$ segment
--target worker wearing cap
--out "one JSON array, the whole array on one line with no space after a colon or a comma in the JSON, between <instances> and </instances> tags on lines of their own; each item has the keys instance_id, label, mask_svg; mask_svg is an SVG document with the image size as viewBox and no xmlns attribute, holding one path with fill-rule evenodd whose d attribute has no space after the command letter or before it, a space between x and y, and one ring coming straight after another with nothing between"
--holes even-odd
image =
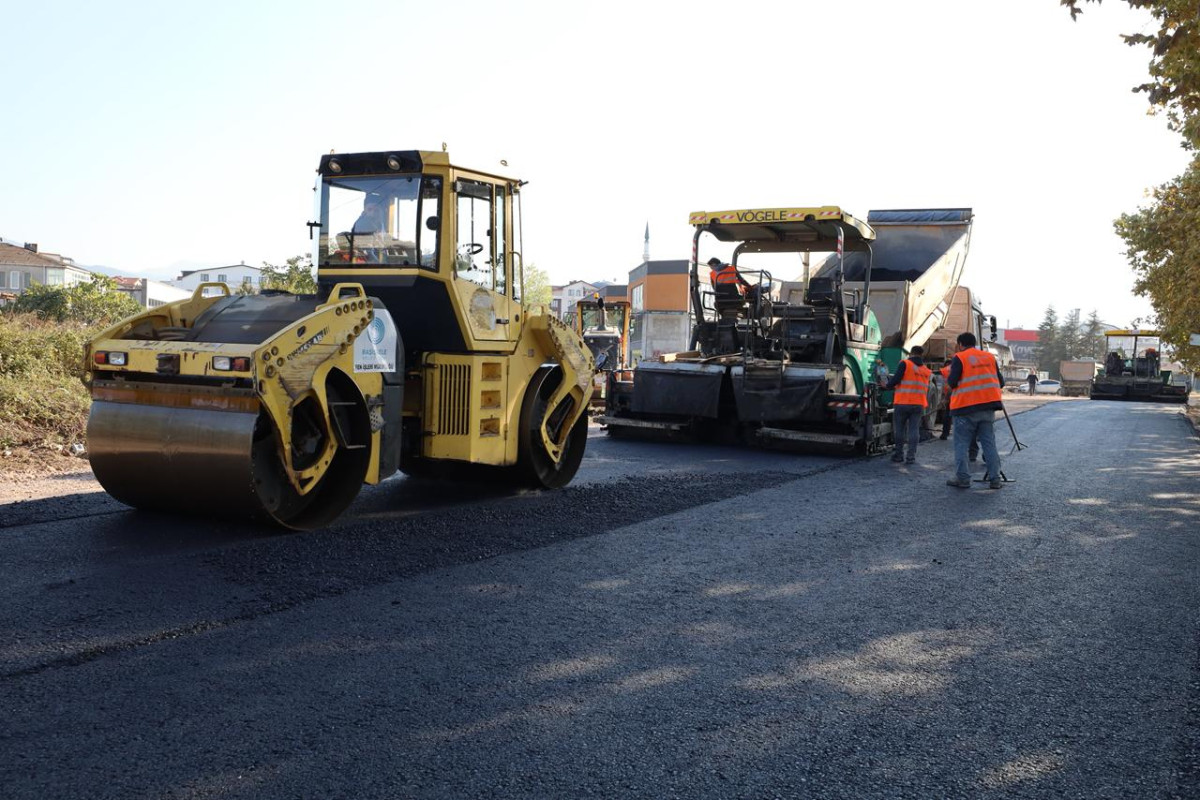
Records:
<instances>
[{"instance_id":1,"label":"worker wearing cap","mask_svg":"<svg viewBox=\"0 0 1200 800\"><path fill-rule=\"evenodd\" d=\"M928 404L928 394L932 371L923 364L924 349L919 346L913 346L909 357L900 361L895 373L887 383L885 389L895 389L893 404L893 433L895 445L892 461L914 464L919 439L921 419ZM905 457L905 442L909 448Z\"/></svg>"},{"instance_id":2,"label":"worker wearing cap","mask_svg":"<svg viewBox=\"0 0 1200 800\"><path fill-rule=\"evenodd\" d=\"M994 425L995 411L1003 409L1001 390L1004 382L995 357L977 347L977 340L972 333L966 332L958 335L956 353L952 360L948 383L951 390L950 401L950 414L954 421L954 441L956 465L956 475L946 483L957 488L969 488L971 481L968 458L968 451L971 442L977 435L987 469L986 478L991 489L999 489L1002 485L1000 458L995 444Z\"/></svg>"},{"instance_id":3,"label":"worker wearing cap","mask_svg":"<svg viewBox=\"0 0 1200 800\"><path fill-rule=\"evenodd\" d=\"M710 269L710 280L716 295L719 299L740 299L751 285L740 274L735 265L722 262L719 258L713 257L707 262Z\"/></svg>"}]
</instances>

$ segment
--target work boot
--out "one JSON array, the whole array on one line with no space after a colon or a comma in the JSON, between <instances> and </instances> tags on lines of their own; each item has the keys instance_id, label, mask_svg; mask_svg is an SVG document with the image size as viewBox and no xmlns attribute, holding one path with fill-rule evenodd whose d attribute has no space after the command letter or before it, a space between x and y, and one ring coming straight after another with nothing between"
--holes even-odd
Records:
<instances>
[{"instance_id":1,"label":"work boot","mask_svg":"<svg viewBox=\"0 0 1200 800\"><path fill-rule=\"evenodd\" d=\"M896 452L898 453L894 453L891 460L895 463L900 463L904 461L904 457L903 457L902 453Z\"/></svg>"},{"instance_id":2,"label":"work boot","mask_svg":"<svg viewBox=\"0 0 1200 800\"><path fill-rule=\"evenodd\" d=\"M989 481L988 489L996 490L1002 488L1002 479L998 478L994 478Z\"/></svg>"},{"instance_id":3,"label":"work boot","mask_svg":"<svg viewBox=\"0 0 1200 800\"><path fill-rule=\"evenodd\" d=\"M953 478L946 481L947 485L957 488L965 489L969 489L971 484L969 480L963 481L956 478Z\"/></svg>"},{"instance_id":4,"label":"work boot","mask_svg":"<svg viewBox=\"0 0 1200 800\"><path fill-rule=\"evenodd\" d=\"M915 457L909 457L905 459L904 463L907 465L912 465L916 464Z\"/></svg>"}]
</instances>

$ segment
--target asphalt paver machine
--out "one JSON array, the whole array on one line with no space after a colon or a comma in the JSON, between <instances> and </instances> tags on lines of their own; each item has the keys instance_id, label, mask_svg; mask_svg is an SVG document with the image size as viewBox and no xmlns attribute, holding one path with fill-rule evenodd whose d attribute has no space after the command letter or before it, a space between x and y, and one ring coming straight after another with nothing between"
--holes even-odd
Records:
<instances>
[{"instance_id":1,"label":"asphalt paver machine","mask_svg":"<svg viewBox=\"0 0 1200 800\"><path fill-rule=\"evenodd\" d=\"M694 437L763 445L830 448L870 453L891 443L890 409L881 402L870 371L884 339L869 303L872 227L836 206L695 212L688 217L694 231L690 271L691 312L693 316L692 350L641 361L632 371L612 373L604 415L598 418L612 436ZM834 257L798 291L775 292L775 280L767 270L743 266L744 256L782 253L831 253ZM722 244L734 244L732 261L751 288L733 298L707 290L700 278L701 248L708 235ZM848 288L844 268L845 253L863 253L866 267L858 287Z\"/></svg>"},{"instance_id":2,"label":"asphalt paver machine","mask_svg":"<svg viewBox=\"0 0 1200 800\"><path fill-rule=\"evenodd\" d=\"M1111 330L1106 332L1106 354L1103 370L1091 383L1090 398L1094 400L1121 400L1187 403L1187 386L1171 384L1171 371L1161 369L1161 340L1158 331L1132 329L1128 330Z\"/></svg>"}]
</instances>

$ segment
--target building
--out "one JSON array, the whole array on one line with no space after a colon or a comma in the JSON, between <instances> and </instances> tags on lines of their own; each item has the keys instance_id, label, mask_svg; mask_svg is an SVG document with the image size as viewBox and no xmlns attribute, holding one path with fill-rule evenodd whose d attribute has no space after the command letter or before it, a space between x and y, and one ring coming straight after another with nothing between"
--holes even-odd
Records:
<instances>
[{"instance_id":1,"label":"building","mask_svg":"<svg viewBox=\"0 0 1200 800\"><path fill-rule=\"evenodd\" d=\"M552 297L550 307L552 313L559 319L567 319L575 310L575 306L578 301L591 296L602 285L576 280L561 286L552 286Z\"/></svg>"},{"instance_id":2,"label":"building","mask_svg":"<svg viewBox=\"0 0 1200 800\"><path fill-rule=\"evenodd\" d=\"M1005 345L1011 350L1011 363L1015 366L1037 367L1037 347L1040 333L1036 330L1010 329L1000 329L997 344Z\"/></svg>"},{"instance_id":3,"label":"building","mask_svg":"<svg viewBox=\"0 0 1200 800\"><path fill-rule=\"evenodd\" d=\"M256 292L263 286L264 278L261 269L241 264L185 271L177 278L166 283L172 286L186 290L189 295L202 283L213 282L225 283L233 293L244 287Z\"/></svg>"},{"instance_id":4,"label":"building","mask_svg":"<svg viewBox=\"0 0 1200 800\"><path fill-rule=\"evenodd\" d=\"M628 302L629 298L629 288L627 284L614 284L610 283L602 286L598 291L606 302L624 301Z\"/></svg>"},{"instance_id":5,"label":"building","mask_svg":"<svg viewBox=\"0 0 1200 800\"><path fill-rule=\"evenodd\" d=\"M94 275L90 271L75 264L73 259L51 253L40 253L37 244L29 243L18 245L0 239L0 292L14 298L35 284L68 287L90 281Z\"/></svg>"},{"instance_id":6,"label":"building","mask_svg":"<svg viewBox=\"0 0 1200 800\"><path fill-rule=\"evenodd\" d=\"M687 260L646 260L629 272L628 293L631 317L630 334L630 351L634 362L666 353L683 351L689 349L691 333L689 275L691 263Z\"/></svg>"},{"instance_id":7,"label":"building","mask_svg":"<svg viewBox=\"0 0 1200 800\"><path fill-rule=\"evenodd\" d=\"M155 308L168 303L189 298L192 294L186 289L163 282L143 278L117 277L115 281L119 290L128 294L144 308Z\"/></svg>"}]
</instances>

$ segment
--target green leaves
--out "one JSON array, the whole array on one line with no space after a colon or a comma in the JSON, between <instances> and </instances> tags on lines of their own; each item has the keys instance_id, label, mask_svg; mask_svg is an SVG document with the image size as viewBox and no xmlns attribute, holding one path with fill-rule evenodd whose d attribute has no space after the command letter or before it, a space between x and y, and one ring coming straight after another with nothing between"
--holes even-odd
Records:
<instances>
[{"instance_id":1,"label":"green leaves","mask_svg":"<svg viewBox=\"0 0 1200 800\"><path fill-rule=\"evenodd\" d=\"M1113 223L1116 232L1126 244L1126 256L1136 275L1135 292L1150 299L1163 340L1174 349L1177 359L1190 369L1200 369L1200 348L1189 345L1189 334L1200 332L1200 154L1194 158L1183 175L1153 190L1151 205L1132 214L1124 214Z\"/></svg>"},{"instance_id":2,"label":"green leaves","mask_svg":"<svg viewBox=\"0 0 1200 800\"><path fill-rule=\"evenodd\" d=\"M522 302L524 306L539 305L549 307L552 297L552 291L549 277L546 271L539 268L532 263L524 266L524 292L522 298Z\"/></svg>"},{"instance_id":3,"label":"green leaves","mask_svg":"<svg viewBox=\"0 0 1200 800\"><path fill-rule=\"evenodd\" d=\"M278 266L263 262L262 269L263 282L261 288L286 291L295 294L315 294L317 290L317 283L313 272L311 256L307 255L298 255L287 259L284 266Z\"/></svg>"},{"instance_id":4,"label":"green leaves","mask_svg":"<svg viewBox=\"0 0 1200 800\"><path fill-rule=\"evenodd\" d=\"M1192 370L1200 369L1200 348L1189 345L1189 334L1200 333L1200 156L1194 158L1183 175L1153 190L1153 204L1134 213L1121 215L1113 226L1126 245L1126 256L1136 275L1135 292L1150 299L1164 343L1174 350L1176 359ZM1188 150L1200 150L1200 17L1195 0L1126 0L1130 6L1150 11L1159 29L1122 36L1127 45L1149 49L1148 71L1152 80L1133 89L1146 94L1153 113L1165 113L1169 129L1182 135L1181 145ZM1060 0L1060 4L1070 9L1073 20L1081 13L1080 0ZM1102 0L1081 0L1098 3Z\"/></svg>"},{"instance_id":5,"label":"green leaves","mask_svg":"<svg viewBox=\"0 0 1200 800\"><path fill-rule=\"evenodd\" d=\"M11 304L5 307L5 312L14 314L29 313L36 315L40 320L58 322L77 322L87 325L109 324L142 311L140 304L129 295L117 289L114 279L95 274L89 282L67 287L36 284L26 290Z\"/></svg>"}]
</instances>

